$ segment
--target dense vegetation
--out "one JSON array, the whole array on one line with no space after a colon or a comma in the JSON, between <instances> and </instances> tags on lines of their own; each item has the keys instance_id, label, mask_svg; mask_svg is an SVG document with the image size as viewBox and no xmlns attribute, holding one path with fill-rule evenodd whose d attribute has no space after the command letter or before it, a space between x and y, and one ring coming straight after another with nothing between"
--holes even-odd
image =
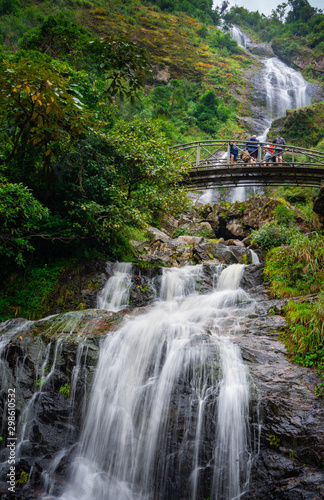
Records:
<instances>
[{"instance_id":1,"label":"dense vegetation","mask_svg":"<svg viewBox=\"0 0 324 500\"><path fill-rule=\"evenodd\" d=\"M266 224L260 230L252 232L252 238L266 253L266 265L264 271L265 278L269 283L270 293L273 298L283 298L302 297L298 300L288 301L284 309L287 325L282 337L292 358L305 366L317 368L323 380L316 388L316 394L321 397L324 393L324 266L324 238L321 225L317 215L312 212L312 200L315 190L297 188L285 190L281 187L274 195L285 197L284 203L275 209L276 221ZM296 224L296 213L290 209L289 199L299 211L299 217L303 217L304 223Z\"/></svg>"}]
</instances>

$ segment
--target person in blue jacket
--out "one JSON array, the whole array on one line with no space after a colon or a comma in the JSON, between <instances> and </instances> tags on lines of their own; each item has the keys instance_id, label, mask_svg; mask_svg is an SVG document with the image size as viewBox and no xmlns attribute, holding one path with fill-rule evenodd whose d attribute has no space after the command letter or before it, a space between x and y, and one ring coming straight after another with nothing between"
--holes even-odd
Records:
<instances>
[{"instance_id":1,"label":"person in blue jacket","mask_svg":"<svg viewBox=\"0 0 324 500\"><path fill-rule=\"evenodd\" d=\"M237 145L237 144L236 140L233 144L230 145L230 161L233 165L234 164L237 162L238 153L239 153Z\"/></svg>"},{"instance_id":2,"label":"person in blue jacket","mask_svg":"<svg viewBox=\"0 0 324 500\"><path fill-rule=\"evenodd\" d=\"M259 141L256 137L256 135L253 135L246 144L246 148L250 155L250 163L256 163L258 155L258 146Z\"/></svg>"}]
</instances>

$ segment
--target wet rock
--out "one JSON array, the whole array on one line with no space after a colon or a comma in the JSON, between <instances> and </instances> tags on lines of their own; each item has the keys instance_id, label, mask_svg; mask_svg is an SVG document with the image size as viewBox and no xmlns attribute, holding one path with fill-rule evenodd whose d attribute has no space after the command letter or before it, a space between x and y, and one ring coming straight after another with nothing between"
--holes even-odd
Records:
<instances>
[{"instance_id":1,"label":"wet rock","mask_svg":"<svg viewBox=\"0 0 324 500\"><path fill-rule=\"evenodd\" d=\"M248 42L247 45L247 49L253 54L260 56L270 57L274 57L275 55L271 46L269 43L256 43Z\"/></svg>"},{"instance_id":2,"label":"wet rock","mask_svg":"<svg viewBox=\"0 0 324 500\"><path fill-rule=\"evenodd\" d=\"M152 239L155 241L166 241L170 240L170 237L165 233L154 227L148 227L147 230L150 235L151 235L151 239Z\"/></svg>"},{"instance_id":3,"label":"wet rock","mask_svg":"<svg viewBox=\"0 0 324 500\"><path fill-rule=\"evenodd\" d=\"M263 282L262 273L264 265L248 265L250 266L245 266L242 278L240 284L240 285L244 290L248 291L252 289L253 291L256 287L261 286Z\"/></svg>"},{"instance_id":4,"label":"wet rock","mask_svg":"<svg viewBox=\"0 0 324 500\"><path fill-rule=\"evenodd\" d=\"M227 246L240 246L244 247L245 246L243 242L237 239L232 239L224 241L224 244Z\"/></svg>"},{"instance_id":5,"label":"wet rock","mask_svg":"<svg viewBox=\"0 0 324 500\"><path fill-rule=\"evenodd\" d=\"M103 333L107 334L121 322L124 313L113 313L106 311L87 310L63 314L30 323L20 319L9 321L2 325L2 340L4 347L1 360L0 379L2 390L0 394L0 423L2 430L3 442L7 443L6 407L7 391L8 387L16 389L16 422L24 414L26 428L20 454L16 461L16 470L18 475L22 471L33 475L29 479L29 493L24 493L24 486L18 488L15 496L4 496L8 491L8 487L4 490L0 483L1 498L34 498L32 488L37 488L41 486L42 473L46 471L46 464L51 463L57 453L73 447L80 432L83 417L99 354L99 346L103 339ZM0 452L1 462L6 461L8 457L8 448L4 447ZM22 424L17 430L17 446L21 440ZM0 478L5 484L7 471L5 467ZM66 387L66 391L62 391L62 387Z\"/></svg>"}]
</instances>

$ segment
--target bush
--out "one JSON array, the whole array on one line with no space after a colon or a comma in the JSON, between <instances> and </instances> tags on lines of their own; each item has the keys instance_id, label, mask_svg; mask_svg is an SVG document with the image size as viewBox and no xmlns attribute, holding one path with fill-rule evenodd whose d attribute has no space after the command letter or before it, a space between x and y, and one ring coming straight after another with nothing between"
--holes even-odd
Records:
<instances>
[{"instance_id":1,"label":"bush","mask_svg":"<svg viewBox=\"0 0 324 500\"><path fill-rule=\"evenodd\" d=\"M273 248L267 256L266 266L264 272L265 276L270 280L270 289L273 296L278 297L289 297L312 293L318 293L324 285L324 236L314 232L310 237L296 233L292 238L291 244L281 248Z\"/></svg>"},{"instance_id":2,"label":"bush","mask_svg":"<svg viewBox=\"0 0 324 500\"><path fill-rule=\"evenodd\" d=\"M323 396L324 392L324 297L323 292L318 299L314 303L306 302L301 302L297 303L290 301L285 308L286 318L288 326L287 331L288 343L288 347L294 356L294 361L311 368L317 368L322 380L315 389L316 396Z\"/></svg>"},{"instance_id":3,"label":"bush","mask_svg":"<svg viewBox=\"0 0 324 500\"><path fill-rule=\"evenodd\" d=\"M291 242L293 234L293 230L285 225L279 224L275 221L269 223L264 225L261 229L252 231L251 235L252 237L252 242L257 244L261 248L265 250L270 250L271 248L278 247L283 245L287 245Z\"/></svg>"}]
</instances>

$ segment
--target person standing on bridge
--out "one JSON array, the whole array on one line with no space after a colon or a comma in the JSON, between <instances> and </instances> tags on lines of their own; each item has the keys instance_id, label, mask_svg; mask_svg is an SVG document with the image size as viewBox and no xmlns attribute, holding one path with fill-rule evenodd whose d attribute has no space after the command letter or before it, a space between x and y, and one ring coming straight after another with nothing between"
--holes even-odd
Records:
<instances>
[{"instance_id":1,"label":"person standing on bridge","mask_svg":"<svg viewBox=\"0 0 324 500\"><path fill-rule=\"evenodd\" d=\"M266 150L263 160L263 164L267 165L271 165L275 161L274 150L274 146L273 148L271 144L265 146L265 152Z\"/></svg>"},{"instance_id":2,"label":"person standing on bridge","mask_svg":"<svg viewBox=\"0 0 324 500\"><path fill-rule=\"evenodd\" d=\"M246 144L247 151L249 152L250 156L250 163L256 163L258 155L258 148L257 143L259 143L259 141L256 137L256 135L253 135Z\"/></svg>"},{"instance_id":3,"label":"person standing on bridge","mask_svg":"<svg viewBox=\"0 0 324 500\"><path fill-rule=\"evenodd\" d=\"M282 165L283 157L284 146L286 145L286 142L284 138L279 134L278 134L276 138L272 141L272 144L275 144L275 150L274 155L276 160L275 160L279 165L277 166L281 166Z\"/></svg>"},{"instance_id":4,"label":"person standing on bridge","mask_svg":"<svg viewBox=\"0 0 324 500\"><path fill-rule=\"evenodd\" d=\"M230 158L231 164L235 164L237 161L237 159L239 151L237 145L237 141L234 141L233 144L230 145Z\"/></svg>"}]
</instances>

